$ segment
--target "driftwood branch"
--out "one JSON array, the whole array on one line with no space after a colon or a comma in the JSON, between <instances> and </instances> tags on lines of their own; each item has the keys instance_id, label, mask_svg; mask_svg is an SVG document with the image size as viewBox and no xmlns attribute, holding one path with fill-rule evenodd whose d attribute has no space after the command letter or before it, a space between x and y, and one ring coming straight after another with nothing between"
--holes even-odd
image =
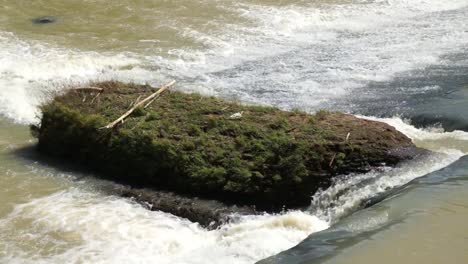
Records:
<instances>
[{"instance_id":1,"label":"driftwood branch","mask_svg":"<svg viewBox=\"0 0 468 264\"><path fill-rule=\"evenodd\" d=\"M154 99L158 97L162 93L176 82L177 81L173 80L160 88L159 90L149 96L137 103L129 110L124 114L114 121L110 123L106 126L101 128L101 129L105 129L114 128L117 124L122 123L125 119L126 118L132 114L134 110L148 102L150 102Z\"/></svg>"},{"instance_id":2,"label":"driftwood branch","mask_svg":"<svg viewBox=\"0 0 468 264\"><path fill-rule=\"evenodd\" d=\"M74 88L73 90L80 91L88 91L93 92L91 91L103 92L104 90L103 88L95 87L76 87L78 88Z\"/></svg>"},{"instance_id":3,"label":"driftwood branch","mask_svg":"<svg viewBox=\"0 0 468 264\"><path fill-rule=\"evenodd\" d=\"M71 89L75 91L93 92L97 92L97 95L93 97L92 101L91 99L91 105L95 100L95 99L99 97L100 96L103 91L104 93L104 88L96 87L78 87ZM83 104L86 100L86 94L83 99Z\"/></svg>"}]
</instances>

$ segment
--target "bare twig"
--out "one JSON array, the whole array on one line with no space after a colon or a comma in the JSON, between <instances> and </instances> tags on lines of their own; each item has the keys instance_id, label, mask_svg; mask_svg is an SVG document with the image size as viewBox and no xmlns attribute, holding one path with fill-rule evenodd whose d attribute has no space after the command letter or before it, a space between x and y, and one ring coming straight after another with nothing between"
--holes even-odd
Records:
<instances>
[{"instance_id":1,"label":"bare twig","mask_svg":"<svg viewBox=\"0 0 468 264\"><path fill-rule=\"evenodd\" d=\"M153 99L147 103L144 107L144 109L145 109L154 102L157 98L157 97Z\"/></svg>"},{"instance_id":2,"label":"bare twig","mask_svg":"<svg viewBox=\"0 0 468 264\"><path fill-rule=\"evenodd\" d=\"M141 97L141 95L139 95L137 99L133 102L130 104L130 108L131 107L138 103Z\"/></svg>"},{"instance_id":3,"label":"bare twig","mask_svg":"<svg viewBox=\"0 0 468 264\"><path fill-rule=\"evenodd\" d=\"M329 164L329 167L333 167L332 166L337 154L335 153L332 158Z\"/></svg>"},{"instance_id":4,"label":"bare twig","mask_svg":"<svg viewBox=\"0 0 468 264\"><path fill-rule=\"evenodd\" d=\"M100 93L97 93L97 95L93 97L92 101L91 99L91 104L93 104L95 100L96 99L100 96L102 92L98 92Z\"/></svg>"},{"instance_id":5,"label":"bare twig","mask_svg":"<svg viewBox=\"0 0 468 264\"><path fill-rule=\"evenodd\" d=\"M124 114L114 121L103 127L100 129L105 129L114 128L117 124L122 123L125 119L126 118L131 115L134 110L157 97L176 82L177 81L173 80L160 88L157 92L154 93L137 103L129 110Z\"/></svg>"}]
</instances>

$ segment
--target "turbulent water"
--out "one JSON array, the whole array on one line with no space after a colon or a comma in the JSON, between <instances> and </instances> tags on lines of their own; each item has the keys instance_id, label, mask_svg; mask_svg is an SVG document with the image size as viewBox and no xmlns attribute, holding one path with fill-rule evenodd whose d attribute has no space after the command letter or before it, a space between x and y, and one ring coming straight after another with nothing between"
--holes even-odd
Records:
<instances>
[{"instance_id":1,"label":"turbulent water","mask_svg":"<svg viewBox=\"0 0 468 264\"><path fill-rule=\"evenodd\" d=\"M252 263L267 258L263 263L395 263L451 263L468 263L468 224L463 220L468 214L468 165L464 156L468 148L468 0L325 0L317 1L229 0L122 1L86 0L46 1L0 0L0 207L0 263ZM277 215L245 216L216 230L208 231L189 221L161 212L151 212L132 202L112 194L115 184L97 180L69 165L57 164L35 154L31 147L34 143L26 125L38 121L38 105L50 98L51 93L72 84L114 79L158 85L172 78L178 81L177 89L204 93L249 103L272 105L285 109L299 108L311 112L321 109L336 109L388 123L412 138L417 145L435 152L424 159L406 163L394 169L384 168L364 174L339 178L332 187L313 195L309 210L285 212ZM31 20L41 16L56 16L56 23L37 25Z\"/></svg>"}]
</instances>

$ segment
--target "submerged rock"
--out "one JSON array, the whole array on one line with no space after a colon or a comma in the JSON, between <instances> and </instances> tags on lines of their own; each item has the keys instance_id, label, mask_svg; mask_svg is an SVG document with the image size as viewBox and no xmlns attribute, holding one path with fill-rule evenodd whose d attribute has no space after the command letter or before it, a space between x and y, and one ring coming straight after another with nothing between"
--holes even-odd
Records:
<instances>
[{"instance_id":1,"label":"submerged rock","mask_svg":"<svg viewBox=\"0 0 468 264\"><path fill-rule=\"evenodd\" d=\"M253 206L259 210L278 211L287 208L295 208L310 205L310 196L320 188L328 187L335 175L367 171L372 167L384 165L390 166L413 157L420 152L409 138L387 124L358 118L348 114L321 111L313 115L298 111L288 112L269 107L249 106L197 94L187 94L175 91L168 91L147 108L139 108L116 129L101 129L119 117L138 101L155 91L151 87L108 82L92 85L105 89L99 93L94 90L70 90L42 107L42 118L40 126L33 126L32 130L39 140L38 147L39 151L79 162L94 169L108 178L134 186L169 191L189 197L199 197L221 201L226 204ZM198 217L191 217L177 209L168 209L177 206L168 195L149 195L145 192L133 196L149 201L157 208L207 224L222 215ZM188 211L214 211L217 206L200 203L188 199L181 202ZM243 113L237 118L231 118L235 113Z\"/></svg>"},{"instance_id":2,"label":"submerged rock","mask_svg":"<svg viewBox=\"0 0 468 264\"><path fill-rule=\"evenodd\" d=\"M53 16L43 16L41 17L37 17L31 20L34 24L46 24L55 23L57 20L57 18Z\"/></svg>"}]
</instances>

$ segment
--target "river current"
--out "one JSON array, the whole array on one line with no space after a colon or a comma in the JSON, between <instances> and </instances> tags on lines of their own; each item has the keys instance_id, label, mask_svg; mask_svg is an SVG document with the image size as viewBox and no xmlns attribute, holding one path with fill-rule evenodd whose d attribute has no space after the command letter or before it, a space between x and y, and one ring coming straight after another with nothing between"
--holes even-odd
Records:
<instances>
[{"instance_id":1,"label":"river current","mask_svg":"<svg viewBox=\"0 0 468 264\"><path fill-rule=\"evenodd\" d=\"M280 0L177 0L171 1L105 0L0 0L0 263L236 263L425 263L468 263L468 132L468 0ZM35 141L29 134L28 125L38 122L40 104L50 99L51 94L73 84L84 84L98 80L117 80L157 86L171 79L179 81L174 89L217 96L246 103L271 105L284 109L298 108L311 113L320 109L339 110L392 125L412 139L416 145L434 152L423 159L405 163L395 168L384 168L364 174L338 178L333 186L314 195L309 210L284 212L276 215L244 216L215 230L209 231L192 222L161 212L152 212L133 202L113 194L116 184L95 179L92 174L71 164L59 164L37 154L33 148ZM31 20L43 16L54 16L56 23L34 24Z\"/></svg>"}]
</instances>

